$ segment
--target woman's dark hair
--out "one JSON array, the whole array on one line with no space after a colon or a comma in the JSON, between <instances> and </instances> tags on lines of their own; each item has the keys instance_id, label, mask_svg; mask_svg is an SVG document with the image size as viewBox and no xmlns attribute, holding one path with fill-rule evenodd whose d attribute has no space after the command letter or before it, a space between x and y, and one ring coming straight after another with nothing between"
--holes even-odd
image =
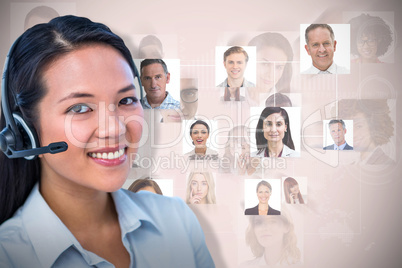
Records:
<instances>
[{"instance_id":1,"label":"woman's dark hair","mask_svg":"<svg viewBox=\"0 0 402 268\"><path fill-rule=\"evenodd\" d=\"M163 194L159 186L154 180L149 177L147 177L143 179L138 179L133 182L128 189L128 190L133 192L137 192L141 189L147 187L152 187L155 191L157 194L162 195L164 195Z\"/></svg>"},{"instance_id":2,"label":"woman's dark hair","mask_svg":"<svg viewBox=\"0 0 402 268\"><path fill-rule=\"evenodd\" d=\"M381 18L376 16L372 16L367 14L362 14L359 16L351 19L349 22L351 29L351 53L355 55L359 55L357 47L357 42L363 35L367 36L372 35L376 39L377 43L377 50L376 55L381 56L385 54L388 50L393 40L393 34L389 25Z\"/></svg>"},{"instance_id":3,"label":"woman's dark hair","mask_svg":"<svg viewBox=\"0 0 402 268\"><path fill-rule=\"evenodd\" d=\"M28 125L34 128L39 132L38 117L38 105L47 92L42 76L47 66L62 56L83 46L94 44L103 44L111 46L120 52L127 61L133 72L133 76L137 73L129 50L125 45L122 39L115 34L105 25L93 22L86 18L71 16L56 17L48 23L36 25L28 30L18 39L13 52L9 57L8 74L8 96L1 96L10 98L10 106L13 112L21 113ZM0 224L9 219L24 202L35 185L41 177L40 159L28 160L22 158L10 159L0 152ZM0 129L4 128L6 124L4 114L1 112Z\"/></svg>"},{"instance_id":4,"label":"woman's dark hair","mask_svg":"<svg viewBox=\"0 0 402 268\"><path fill-rule=\"evenodd\" d=\"M352 118L357 115L361 113L364 117L368 125L369 129L369 133L367 133L372 141L376 146L380 146L386 144L390 141L394 134L395 128L394 129L395 124L392 119L390 115L390 110L386 99L341 99L338 103L339 116L345 118ZM356 121L353 123L356 124Z\"/></svg>"},{"instance_id":5,"label":"woman's dark hair","mask_svg":"<svg viewBox=\"0 0 402 268\"><path fill-rule=\"evenodd\" d=\"M230 87L225 87L224 97L224 101L230 101L230 98L231 94L229 88ZM235 93L235 101L240 101L240 87L237 87Z\"/></svg>"},{"instance_id":6,"label":"woman's dark hair","mask_svg":"<svg viewBox=\"0 0 402 268\"><path fill-rule=\"evenodd\" d=\"M266 47L272 47L280 49L286 54L288 62L285 65L284 70L282 76L279 80L275 86L278 92L290 92L290 84L292 76L292 66L291 62L293 59L293 51L291 46L288 40L281 34L277 33L272 33L268 32L259 35L253 38L248 44L248 46L256 46L257 51Z\"/></svg>"},{"instance_id":7,"label":"woman's dark hair","mask_svg":"<svg viewBox=\"0 0 402 268\"><path fill-rule=\"evenodd\" d=\"M288 96L281 93L275 93L271 95L266 99L265 104L266 107L292 107L292 103L289 97Z\"/></svg>"},{"instance_id":8,"label":"woman's dark hair","mask_svg":"<svg viewBox=\"0 0 402 268\"><path fill-rule=\"evenodd\" d=\"M280 113L283 118L284 118L285 124L286 126L287 124L287 131L284 136L283 140L282 140L285 145L294 150L295 149L293 141L291 135L290 123L288 115L285 109L284 109L280 107L266 107L262 112L259 119L256 129L256 140L258 152L259 153L263 152L266 147L267 149L267 140L264 136L263 125L263 121L270 115L276 113ZM267 150L268 155L269 154L269 150Z\"/></svg>"},{"instance_id":9,"label":"woman's dark hair","mask_svg":"<svg viewBox=\"0 0 402 268\"><path fill-rule=\"evenodd\" d=\"M190 135L191 137L193 127L198 124L201 124L204 125L207 129L208 134L210 131L209 127L207 123L201 120L198 120L194 122L190 127Z\"/></svg>"}]
</instances>

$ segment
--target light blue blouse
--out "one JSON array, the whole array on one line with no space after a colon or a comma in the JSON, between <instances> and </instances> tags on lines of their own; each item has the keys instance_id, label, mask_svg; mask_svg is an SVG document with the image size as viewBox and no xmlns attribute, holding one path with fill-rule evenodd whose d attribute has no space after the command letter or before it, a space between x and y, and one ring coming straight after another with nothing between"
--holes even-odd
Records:
<instances>
[{"instance_id":1,"label":"light blue blouse","mask_svg":"<svg viewBox=\"0 0 402 268\"><path fill-rule=\"evenodd\" d=\"M195 215L180 198L171 198L144 191L134 193L124 190L118 190L112 194L118 214L122 235L122 241L130 255L131 261L130 267L215 267L213 261L205 243L204 235ZM114 267L111 263L91 252L84 249L59 218L54 214L41 195L37 183L25 203L12 218L0 225L0 267Z\"/></svg>"}]
</instances>

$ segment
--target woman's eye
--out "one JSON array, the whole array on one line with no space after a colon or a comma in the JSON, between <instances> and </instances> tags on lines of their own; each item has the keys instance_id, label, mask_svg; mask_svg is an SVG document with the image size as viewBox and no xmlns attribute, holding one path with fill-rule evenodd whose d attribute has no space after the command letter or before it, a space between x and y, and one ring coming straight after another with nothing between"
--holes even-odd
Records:
<instances>
[{"instance_id":1,"label":"woman's eye","mask_svg":"<svg viewBox=\"0 0 402 268\"><path fill-rule=\"evenodd\" d=\"M135 97L126 97L128 98L123 98L119 103L119 105L129 105L134 104L138 102L138 99Z\"/></svg>"},{"instance_id":2,"label":"woman's eye","mask_svg":"<svg viewBox=\"0 0 402 268\"><path fill-rule=\"evenodd\" d=\"M83 104L79 104L77 105L76 105L68 109L68 112L71 112L79 114L86 113L92 111L92 109L88 106Z\"/></svg>"}]
</instances>

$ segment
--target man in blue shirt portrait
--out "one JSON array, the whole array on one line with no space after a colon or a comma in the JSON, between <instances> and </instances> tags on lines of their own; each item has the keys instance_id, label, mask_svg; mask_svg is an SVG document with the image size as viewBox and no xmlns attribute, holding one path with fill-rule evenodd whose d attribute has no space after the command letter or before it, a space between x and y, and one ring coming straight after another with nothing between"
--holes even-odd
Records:
<instances>
[{"instance_id":1,"label":"man in blue shirt portrait","mask_svg":"<svg viewBox=\"0 0 402 268\"><path fill-rule=\"evenodd\" d=\"M180 101L175 100L166 90L166 86L170 81L170 74L167 67L166 63L161 59L146 59L141 62L140 68L141 72L140 79L146 93L146 96L144 97L143 106L144 109L180 109Z\"/></svg>"}]
</instances>

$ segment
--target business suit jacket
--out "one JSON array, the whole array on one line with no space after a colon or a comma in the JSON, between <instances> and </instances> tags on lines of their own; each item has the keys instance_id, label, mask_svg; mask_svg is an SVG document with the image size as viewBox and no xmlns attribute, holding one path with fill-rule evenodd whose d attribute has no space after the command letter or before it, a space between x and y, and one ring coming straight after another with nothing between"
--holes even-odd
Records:
<instances>
[{"instance_id":1,"label":"business suit jacket","mask_svg":"<svg viewBox=\"0 0 402 268\"><path fill-rule=\"evenodd\" d=\"M322 149L326 150L334 150L335 146L334 144L327 146ZM353 150L353 147L349 145L348 146L347 142L343 150Z\"/></svg>"},{"instance_id":2,"label":"business suit jacket","mask_svg":"<svg viewBox=\"0 0 402 268\"><path fill-rule=\"evenodd\" d=\"M258 205L252 208L249 208L245 210L245 215L259 215L258 209ZM280 211L274 209L269 206L268 210L267 215L280 215Z\"/></svg>"}]
</instances>

